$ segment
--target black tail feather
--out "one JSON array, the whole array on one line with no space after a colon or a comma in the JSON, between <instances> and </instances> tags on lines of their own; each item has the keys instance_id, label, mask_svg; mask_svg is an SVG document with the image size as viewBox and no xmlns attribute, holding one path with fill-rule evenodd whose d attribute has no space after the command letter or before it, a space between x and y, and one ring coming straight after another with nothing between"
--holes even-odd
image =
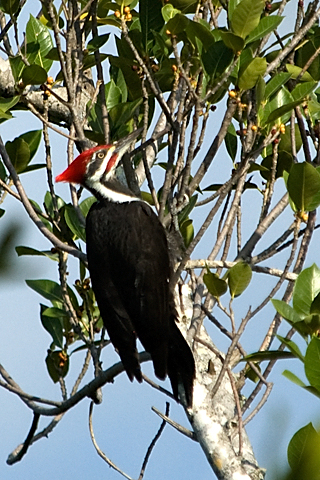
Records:
<instances>
[{"instance_id":1,"label":"black tail feather","mask_svg":"<svg viewBox=\"0 0 320 480\"><path fill-rule=\"evenodd\" d=\"M184 392L185 400L188 407L192 407L193 383L195 376L195 365L193 355L188 345L175 322L172 330L169 347L168 358L168 373L172 387L174 396L178 402L181 397L181 390Z\"/></svg>"}]
</instances>

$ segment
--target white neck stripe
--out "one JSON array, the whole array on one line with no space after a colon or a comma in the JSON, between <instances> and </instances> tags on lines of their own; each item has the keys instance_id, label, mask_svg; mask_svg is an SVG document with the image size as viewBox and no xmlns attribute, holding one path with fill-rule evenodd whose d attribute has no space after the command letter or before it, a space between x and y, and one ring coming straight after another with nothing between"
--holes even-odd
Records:
<instances>
[{"instance_id":1,"label":"white neck stripe","mask_svg":"<svg viewBox=\"0 0 320 480\"><path fill-rule=\"evenodd\" d=\"M89 181L88 183L88 187L89 187L94 191L95 191L99 194L104 198L116 203L127 203L135 201L140 201L140 199L134 196L124 194L120 192L115 191L108 188L106 186L99 182L95 182Z\"/></svg>"}]
</instances>

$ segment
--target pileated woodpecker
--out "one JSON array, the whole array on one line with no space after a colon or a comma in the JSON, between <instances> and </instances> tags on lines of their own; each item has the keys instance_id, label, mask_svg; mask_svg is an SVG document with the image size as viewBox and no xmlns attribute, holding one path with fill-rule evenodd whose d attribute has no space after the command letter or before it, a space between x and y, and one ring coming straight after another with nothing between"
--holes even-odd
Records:
<instances>
[{"instance_id":1,"label":"pileated woodpecker","mask_svg":"<svg viewBox=\"0 0 320 480\"><path fill-rule=\"evenodd\" d=\"M64 172L56 177L57 182L61 181L82 184L99 200L91 206L86 221L87 258L93 288L103 321L112 342L120 356L128 376L131 381L135 378L142 383L142 377L135 340L139 338L146 351L150 353L153 363L156 376L163 380L168 375L170 379L174 395L177 400L184 395L187 406L192 406L192 392L195 369L193 356L189 347L176 324L177 316L172 288L168 286L172 273L165 230L156 215L148 204L135 196L132 192L118 181L115 175L116 168L123 155L141 132L138 131L111 145L97 146L81 153Z\"/></svg>"}]
</instances>

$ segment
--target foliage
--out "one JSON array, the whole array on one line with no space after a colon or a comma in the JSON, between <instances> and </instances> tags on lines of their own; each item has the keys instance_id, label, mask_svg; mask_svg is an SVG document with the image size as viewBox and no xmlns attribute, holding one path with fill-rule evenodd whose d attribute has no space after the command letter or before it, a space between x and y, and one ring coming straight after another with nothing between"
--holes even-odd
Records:
<instances>
[{"instance_id":1,"label":"foliage","mask_svg":"<svg viewBox=\"0 0 320 480\"><path fill-rule=\"evenodd\" d=\"M39 308L41 324L48 334L49 347L45 361L49 376L65 392L73 352L85 351L92 357L97 378L91 393L121 372L121 367L109 366L105 377L99 376L101 350L109 345L91 287L85 253L85 218L95 198L81 198L82 190L73 190L70 199L57 196L52 174L50 128L56 130L66 145L70 163L74 147L81 151L96 143L108 144L141 127L141 145L123 162L124 172L118 172L138 196L143 184L142 198L153 205L179 250L175 267L175 282L186 289L194 302L192 317L180 322L192 347L197 365L197 383L206 391L208 403L196 404L188 414L193 433L206 453L209 463L219 478L227 478L230 464L238 476L244 465L249 478L259 478L253 455L240 461L240 452L252 450L241 432L242 418L264 386L265 393L245 421L252 420L273 388L267 379L276 361L294 357L303 363L308 384L286 369L284 375L319 398L320 273L316 265L303 269L316 226L316 210L320 203L320 91L319 87L320 13L315 0L304 10L303 2L298 1L297 20L286 32L281 29L286 17L293 11L290 2L272 2L245 0L176 0L166 1L142 0L39 2L40 14L22 20L27 5L16 0L2 0L0 4L2 23L7 25L0 35L9 78L0 73L0 122L15 122L15 111L24 110L40 119L41 130L27 131L0 143L0 173L1 217L5 216L5 196L9 194L21 201L27 214L50 243L50 248L40 251L29 245L16 246L17 255L42 256L57 265L57 279L27 279L27 286L44 299ZM312 448L320 435L308 424L292 438L287 452L294 479L308 458L298 454L300 445L310 442L310 469L319 470ZM247 356L239 340L250 322L271 300L277 312L262 337L252 340L252 353ZM209 418L232 425L235 413L240 428L234 436L226 434L219 442L202 438L200 414L204 410ZM43 188L41 204L26 196L22 181L40 168L46 172L47 186ZM233 391L233 408L229 419L220 419L214 396L219 390L221 399L226 391ZM211 321L230 342L226 352L222 354L203 328ZM263 301L252 300L257 275L269 276L263 288ZM67 276L70 255L78 259L79 267L74 281ZM240 373L232 373L234 351L242 356L245 364ZM32 163L40 144L45 146L45 163ZM12 248L12 230L0 246L2 253ZM253 389L242 404L241 385L253 385ZM220 448L230 452L226 465L214 461L221 456ZM278 333L282 317L289 326L289 331ZM70 408L65 394L62 399L61 413ZM28 404L36 416L42 409ZM243 318L239 305L246 305L247 312ZM269 362L265 370L260 369L262 360ZM276 218L281 231L272 228ZM18 452L11 463L20 460Z\"/></svg>"}]
</instances>

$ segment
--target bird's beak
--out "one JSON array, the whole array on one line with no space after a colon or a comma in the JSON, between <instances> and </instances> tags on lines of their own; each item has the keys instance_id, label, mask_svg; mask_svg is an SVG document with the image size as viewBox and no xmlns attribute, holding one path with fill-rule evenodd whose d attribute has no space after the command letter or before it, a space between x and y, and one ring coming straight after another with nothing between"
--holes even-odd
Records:
<instances>
[{"instance_id":1,"label":"bird's beak","mask_svg":"<svg viewBox=\"0 0 320 480\"><path fill-rule=\"evenodd\" d=\"M143 128L140 128L131 133L127 136L114 143L115 147L114 154L115 154L120 158L121 158L123 154L127 151L131 143L138 138L138 137L142 132Z\"/></svg>"}]
</instances>

